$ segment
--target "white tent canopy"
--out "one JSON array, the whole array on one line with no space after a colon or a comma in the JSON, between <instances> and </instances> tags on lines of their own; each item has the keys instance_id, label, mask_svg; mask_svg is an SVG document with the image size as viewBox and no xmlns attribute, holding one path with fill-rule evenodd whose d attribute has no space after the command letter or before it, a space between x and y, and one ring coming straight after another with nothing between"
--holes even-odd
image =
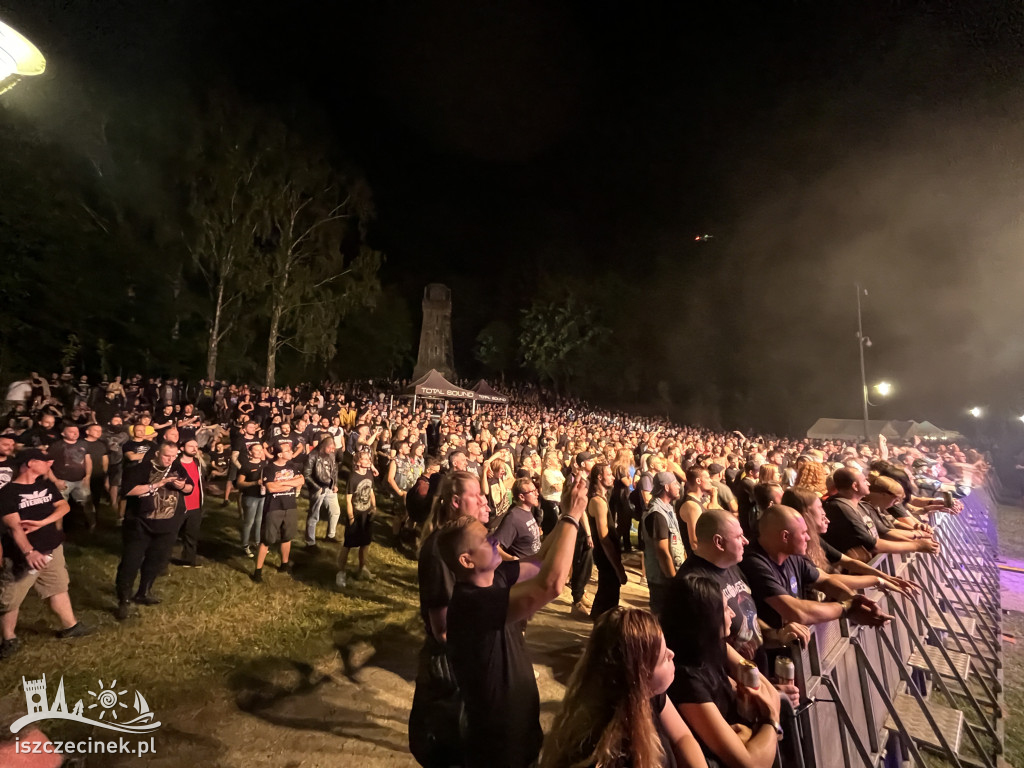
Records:
<instances>
[{"instance_id":1,"label":"white tent canopy","mask_svg":"<svg viewBox=\"0 0 1024 768\"><path fill-rule=\"evenodd\" d=\"M868 420L868 439L876 440L880 434L891 440L912 440L915 436L923 438L955 439L961 435L954 431L942 429L927 421L920 422L897 420ZM857 419L844 419L820 418L807 432L807 437L811 439L856 441L864 438L864 421Z\"/></svg>"}]
</instances>

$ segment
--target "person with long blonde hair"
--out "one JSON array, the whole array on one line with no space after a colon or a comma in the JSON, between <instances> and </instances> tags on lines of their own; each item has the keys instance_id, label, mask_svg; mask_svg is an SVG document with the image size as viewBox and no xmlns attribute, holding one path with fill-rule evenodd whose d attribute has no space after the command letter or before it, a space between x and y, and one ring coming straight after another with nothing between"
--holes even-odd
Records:
<instances>
[{"instance_id":1,"label":"person with long blonde hair","mask_svg":"<svg viewBox=\"0 0 1024 768\"><path fill-rule=\"evenodd\" d=\"M579 765L603 768L704 768L707 764L697 741L666 694L675 674L673 653L667 648L657 619L646 610L617 607L603 614L597 621L586 647L571 676L561 708L546 739L541 764L542 768L574 768Z\"/></svg>"}]
</instances>

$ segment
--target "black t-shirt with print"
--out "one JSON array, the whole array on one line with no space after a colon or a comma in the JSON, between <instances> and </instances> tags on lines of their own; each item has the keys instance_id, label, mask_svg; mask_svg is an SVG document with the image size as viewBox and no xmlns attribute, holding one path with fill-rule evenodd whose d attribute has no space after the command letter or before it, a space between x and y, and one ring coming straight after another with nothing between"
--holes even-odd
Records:
<instances>
[{"instance_id":1,"label":"black t-shirt with print","mask_svg":"<svg viewBox=\"0 0 1024 768\"><path fill-rule=\"evenodd\" d=\"M62 439L49 447L47 452L49 457L53 458L52 471L55 477L61 480L75 482L84 479L86 474L86 459L88 452L85 441L80 439L71 444Z\"/></svg>"},{"instance_id":2,"label":"black t-shirt with print","mask_svg":"<svg viewBox=\"0 0 1024 768\"><path fill-rule=\"evenodd\" d=\"M38 477L33 484L23 484L11 481L0 488L0 519L9 514L17 513L22 520L41 521L53 513L55 504L62 501L61 493L53 482L44 477ZM42 553L48 553L61 545L64 540L63 532L57 527L56 523L51 523L25 535L33 548ZM13 559L16 569L23 568L27 564L21 551L14 540L9 534L5 524L2 542L4 556Z\"/></svg>"},{"instance_id":3,"label":"black t-shirt with print","mask_svg":"<svg viewBox=\"0 0 1024 768\"><path fill-rule=\"evenodd\" d=\"M255 462L247 458L242 458L241 465L238 474L239 479L243 479L247 482L253 481L261 477L266 463L265 459ZM247 497L259 497L264 495L263 490L259 484L241 489L241 495Z\"/></svg>"},{"instance_id":4,"label":"black t-shirt with print","mask_svg":"<svg viewBox=\"0 0 1024 768\"><path fill-rule=\"evenodd\" d=\"M184 512L184 493L168 484L139 496L126 495L126 516L138 519L153 533L164 533L178 530L180 519ZM155 464L152 456L146 456L142 463L125 467L122 487L126 493L137 486L153 484L164 478L179 478L186 483L192 483L181 465L174 465L166 469Z\"/></svg>"},{"instance_id":5,"label":"black t-shirt with print","mask_svg":"<svg viewBox=\"0 0 1024 768\"><path fill-rule=\"evenodd\" d=\"M15 474L15 460L11 457L10 457L0 461L0 489L1 489L12 480Z\"/></svg>"},{"instance_id":6,"label":"black t-shirt with print","mask_svg":"<svg viewBox=\"0 0 1024 768\"><path fill-rule=\"evenodd\" d=\"M878 533L873 516L867 506L834 496L824 504L824 509L829 520L829 528L821 538L843 553L857 547L863 547L869 551L873 550L877 543Z\"/></svg>"},{"instance_id":7,"label":"black t-shirt with print","mask_svg":"<svg viewBox=\"0 0 1024 768\"><path fill-rule=\"evenodd\" d=\"M373 510L373 484L374 478L371 469L362 470L355 468L348 473L346 487L346 494L352 496L352 509L355 516L369 515Z\"/></svg>"},{"instance_id":8,"label":"black t-shirt with print","mask_svg":"<svg viewBox=\"0 0 1024 768\"><path fill-rule=\"evenodd\" d=\"M143 454L142 458L136 461L129 460L125 454L124 461L126 468L136 466L146 460L146 456L156 447L154 442L146 440L137 440L133 439L128 441L123 445L122 454L133 453Z\"/></svg>"},{"instance_id":9,"label":"black t-shirt with print","mask_svg":"<svg viewBox=\"0 0 1024 768\"><path fill-rule=\"evenodd\" d=\"M284 482L301 476L301 467L293 461L288 461L282 465L272 462L266 463L262 469L262 476L265 482ZM296 498L297 492L294 488L279 492L272 492L268 489L266 493L266 499L264 507L264 513L276 510L291 510L296 509Z\"/></svg>"},{"instance_id":10,"label":"black t-shirt with print","mask_svg":"<svg viewBox=\"0 0 1024 768\"><path fill-rule=\"evenodd\" d=\"M672 610L673 591L687 574L696 573L712 579L719 584L734 614L728 641L743 657L750 661L759 661L758 652L764 643L758 623L757 609L751 589L742 571L736 565L723 569L697 555L693 555L686 560L678 570L675 580L670 583L666 600L666 610Z\"/></svg>"},{"instance_id":11,"label":"black t-shirt with print","mask_svg":"<svg viewBox=\"0 0 1024 768\"><path fill-rule=\"evenodd\" d=\"M479 587L467 582L456 582L447 614L449 656L464 699L468 727L465 744L467 768L501 768L505 766L524 767L534 764L539 754L543 737L539 720L540 708L538 688L526 647L521 623L507 623L510 591L519 578L519 562L505 562L497 567L491 587Z\"/></svg>"},{"instance_id":12,"label":"black t-shirt with print","mask_svg":"<svg viewBox=\"0 0 1024 768\"><path fill-rule=\"evenodd\" d=\"M819 580L820 572L804 555L789 555L781 565L776 564L759 544L751 543L747 548L740 566L750 586L757 608L758 616L774 629L780 629L785 624L777 611L768 604L768 598L787 595L800 599L805 599L806 590Z\"/></svg>"}]
</instances>

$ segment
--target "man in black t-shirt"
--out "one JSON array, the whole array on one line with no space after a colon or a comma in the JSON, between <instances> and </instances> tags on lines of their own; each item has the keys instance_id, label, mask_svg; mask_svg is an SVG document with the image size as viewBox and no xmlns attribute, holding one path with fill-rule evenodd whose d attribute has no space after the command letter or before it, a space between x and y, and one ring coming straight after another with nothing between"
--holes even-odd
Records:
<instances>
[{"instance_id":1,"label":"man in black t-shirt","mask_svg":"<svg viewBox=\"0 0 1024 768\"><path fill-rule=\"evenodd\" d=\"M518 478L512 488L514 504L501 519L495 533L495 539L505 552L515 558L520 559L535 556L540 549L540 531L532 510L539 502L539 494L535 483L529 478Z\"/></svg>"},{"instance_id":2,"label":"man in black t-shirt","mask_svg":"<svg viewBox=\"0 0 1024 768\"><path fill-rule=\"evenodd\" d=\"M70 507L48 476L53 460L39 449L26 449L19 458L18 474L0 489L0 518L3 530L2 545L4 558L0 579L0 659L10 657L20 646L16 633L19 607L33 586L42 599L47 600L63 626L57 637L66 638L80 636L89 633L75 618L68 592L69 580L63 552L63 533L57 524L67 513Z\"/></svg>"},{"instance_id":3,"label":"man in black t-shirt","mask_svg":"<svg viewBox=\"0 0 1024 768\"><path fill-rule=\"evenodd\" d=\"M140 463L125 468L123 477L126 505L126 515L122 528L123 550L116 576L116 587L118 602L116 617L120 620L128 619L130 599L141 605L155 605L161 601L150 592L155 580L167 567L184 512L184 496L192 492L192 486L187 475L175 462L178 452L174 444L162 443L155 450L149 451ZM138 591L131 597L136 578L139 577Z\"/></svg>"},{"instance_id":4,"label":"man in black t-shirt","mask_svg":"<svg viewBox=\"0 0 1024 768\"><path fill-rule=\"evenodd\" d=\"M50 413L43 413L36 424L26 430L19 436L18 444L27 447L37 447L45 449L61 438L55 426L55 417Z\"/></svg>"},{"instance_id":5,"label":"man in black t-shirt","mask_svg":"<svg viewBox=\"0 0 1024 768\"><path fill-rule=\"evenodd\" d=\"M809 626L847 616L856 622L875 626L884 625L891 617L881 611L875 602L855 593L839 580L818 570L805 556L809 537L804 519L795 509L781 505L771 505L760 520L758 542L748 546L740 567L748 581L756 604L759 618L776 631L791 622ZM837 602L820 602L806 598L807 590L812 586Z\"/></svg>"},{"instance_id":6,"label":"man in black t-shirt","mask_svg":"<svg viewBox=\"0 0 1024 768\"><path fill-rule=\"evenodd\" d=\"M92 462L85 441L81 440L78 425L66 424L61 431L61 439L51 445L47 454L53 458L52 473L56 480L56 484L65 500L72 499L82 506L90 532L96 525L96 514L93 500L90 491L90 477L92 473Z\"/></svg>"},{"instance_id":7,"label":"man in black t-shirt","mask_svg":"<svg viewBox=\"0 0 1024 768\"><path fill-rule=\"evenodd\" d=\"M84 429L86 434L84 442L86 449L91 461L91 473L89 477L89 485L90 495L94 504L98 506L100 502L106 495L108 487L107 478L109 463L109 451L106 443L102 438L104 429L98 424L91 424Z\"/></svg>"},{"instance_id":8,"label":"man in black t-shirt","mask_svg":"<svg viewBox=\"0 0 1024 768\"><path fill-rule=\"evenodd\" d=\"M16 435L12 432L6 432L0 436L0 488L7 484L13 478L16 467L16 463L14 457L14 453L16 442Z\"/></svg>"},{"instance_id":9,"label":"man in black t-shirt","mask_svg":"<svg viewBox=\"0 0 1024 768\"><path fill-rule=\"evenodd\" d=\"M862 500L870 491L868 483L861 472L845 468L836 471L833 477L837 493L823 505L830 524L823 538L836 549L854 559L867 562L877 553L938 552L939 543L928 535L915 540L889 540L879 528L880 521L874 508Z\"/></svg>"},{"instance_id":10,"label":"man in black t-shirt","mask_svg":"<svg viewBox=\"0 0 1024 768\"><path fill-rule=\"evenodd\" d=\"M262 582L262 569L270 546L279 545L281 556L279 571L286 573L292 571L289 559L291 542L298 530L296 498L305 481L300 466L292 460L291 444L281 443L274 461L264 465L261 476L262 486L265 490L260 544L256 557L255 570L251 578L256 583Z\"/></svg>"},{"instance_id":11,"label":"man in black t-shirt","mask_svg":"<svg viewBox=\"0 0 1024 768\"><path fill-rule=\"evenodd\" d=\"M348 474L346 484L345 530L342 550L339 554L336 586L340 589L345 588L347 581L347 564L351 549L358 548L358 557L359 569L355 578L364 579L373 579L373 575L366 566L366 559L372 539L372 526L376 503L374 488L374 475L371 468L373 455L369 445L358 446L354 467Z\"/></svg>"},{"instance_id":12,"label":"man in black t-shirt","mask_svg":"<svg viewBox=\"0 0 1024 768\"><path fill-rule=\"evenodd\" d=\"M438 547L445 564L455 574L456 582L446 616L449 657L464 700L467 726L464 733L465 768L524 768L536 762L543 738L539 720L539 694L520 623L529 620L539 609L559 596L571 566L576 535L586 507L587 481L582 476L573 486L571 507L553 531L545 560L502 561L497 544L482 522L465 516L445 526L438 538Z\"/></svg>"}]
</instances>

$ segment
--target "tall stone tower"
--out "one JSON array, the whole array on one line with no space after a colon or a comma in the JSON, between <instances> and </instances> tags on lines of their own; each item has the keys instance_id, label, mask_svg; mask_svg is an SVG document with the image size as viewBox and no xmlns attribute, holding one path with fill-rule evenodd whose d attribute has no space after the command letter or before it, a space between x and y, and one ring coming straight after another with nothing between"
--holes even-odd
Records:
<instances>
[{"instance_id":1,"label":"tall stone tower","mask_svg":"<svg viewBox=\"0 0 1024 768\"><path fill-rule=\"evenodd\" d=\"M449 379L455 376L451 324L451 294L449 288L442 284L428 284L425 289L422 305L423 316L417 363L414 370L414 378L418 378L432 369L436 369Z\"/></svg>"}]
</instances>

